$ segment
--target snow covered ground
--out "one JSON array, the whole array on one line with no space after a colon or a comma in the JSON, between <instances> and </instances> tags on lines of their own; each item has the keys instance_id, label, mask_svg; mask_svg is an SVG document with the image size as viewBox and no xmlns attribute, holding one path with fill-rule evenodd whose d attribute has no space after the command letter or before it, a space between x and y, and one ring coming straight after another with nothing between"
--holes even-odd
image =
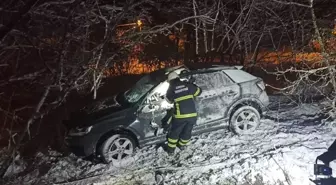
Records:
<instances>
[{"instance_id":1,"label":"snow covered ground","mask_svg":"<svg viewBox=\"0 0 336 185\"><path fill-rule=\"evenodd\" d=\"M115 167L111 165L97 164L80 159L73 155L65 156L51 151L48 155L40 154L36 156L36 170L18 177L9 169L6 176L12 181L6 184L78 184L111 185L142 184L151 185L158 184L156 179L160 178L165 185L173 185L190 184L195 185L218 184L225 185L238 184L271 185L275 184L294 185L311 185L309 178L313 178L313 165L317 156L324 152L327 148L336 138L336 128L332 127L332 121L322 126L321 103L299 105L288 103L283 96L279 102L278 96L272 96L270 110L257 131L250 135L238 136L226 130L219 130L214 132L193 137L190 147L185 151L169 157L161 148L157 149L153 146L143 148L137 151L133 158L128 160L128 165L121 167ZM26 164L18 163L11 168L16 171ZM331 163L331 167L336 168L336 163Z\"/></svg>"}]
</instances>

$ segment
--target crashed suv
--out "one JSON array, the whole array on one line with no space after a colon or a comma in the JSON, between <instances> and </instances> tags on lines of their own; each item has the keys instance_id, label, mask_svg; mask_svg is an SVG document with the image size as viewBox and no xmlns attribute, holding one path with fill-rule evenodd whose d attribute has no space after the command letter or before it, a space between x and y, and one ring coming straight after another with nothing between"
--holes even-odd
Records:
<instances>
[{"instance_id":1,"label":"crashed suv","mask_svg":"<svg viewBox=\"0 0 336 185\"><path fill-rule=\"evenodd\" d=\"M147 145L157 144L165 141L166 137L162 127L160 127L162 120L173 106L163 98L169 86L167 80L167 76L172 70L180 74L181 79L191 81L202 88L202 95L196 98L196 104L198 115L198 119L193 131L193 135L209 132L223 128L228 128L237 134L245 134L250 133L257 128L260 123L261 116L265 111L269 101L263 80L248 73L242 70L240 66L232 66L232 67L217 65L206 66L188 65L177 66L177 67L162 69L148 74L142 77L133 87L126 91L84 109L85 112L80 116L75 117L67 121L78 126L71 129L68 134L67 143L77 155L88 156L94 156L100 158L107 163L111 163L119 162L130 156L134 153L136 147L140 148Z\"/></svg>"}]
</instances>

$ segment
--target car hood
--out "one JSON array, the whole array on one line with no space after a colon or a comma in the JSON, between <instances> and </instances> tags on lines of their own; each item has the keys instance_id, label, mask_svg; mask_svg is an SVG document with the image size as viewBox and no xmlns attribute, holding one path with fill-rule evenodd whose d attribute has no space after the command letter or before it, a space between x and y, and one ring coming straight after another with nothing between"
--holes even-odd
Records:
<instances>
[{"instance_id":1,"label":"car hood","mask_svg":"<svg viewBox=\"0 0 336 185\"><path fill-rule=\"evenodd\" d=\"M131 105L121 105L115 101L115 97L105 99L94 103L90 105L85 107L79 111L72 114L70 118L70 120L68 120L66 124L68 128L76 127L80 127L89 126L100 123L106 120L110 122L115 122L124 119L131 114L134 114L135 110L135 108L130 106Z\"/></svg>"}]
</instances>

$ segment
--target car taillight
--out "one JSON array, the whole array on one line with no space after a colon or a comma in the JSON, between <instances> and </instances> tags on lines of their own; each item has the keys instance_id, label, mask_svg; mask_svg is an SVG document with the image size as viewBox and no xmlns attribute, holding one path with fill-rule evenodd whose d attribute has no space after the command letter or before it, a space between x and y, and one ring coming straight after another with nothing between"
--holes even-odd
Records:
<instances>
[{"instance_id":1,"label":"car taillight","mask_svg":"<svg viewBox=\"0 0 336 185\"><path fill-rule=\"evenodd\" d=\"M265 85L263 81L259 81L258 80L257 85L261 90L265 90Z\"/></svg>"}]
</instances>

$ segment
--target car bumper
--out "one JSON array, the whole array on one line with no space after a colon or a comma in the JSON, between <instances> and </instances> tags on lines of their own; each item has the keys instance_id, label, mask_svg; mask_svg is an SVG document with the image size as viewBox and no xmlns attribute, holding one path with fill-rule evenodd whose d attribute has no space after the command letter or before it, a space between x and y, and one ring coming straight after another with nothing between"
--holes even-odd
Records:
<instances>
[{"instance_id":1,"label":"car bumper","mask_svg":"<svg viewBox=\"0 0 336 185\"><path fill-rule=\"evenodd\" d=\"M79 156L83 156L85 157L95 154L96 146L97 141L92 136L88 135L83 135L85 136L68 136L65 141L65 142L67 146L75 155Z\"/></svg>"},{"instance_id":2,"label":"car bumper","mask_svg":"<svg viewBox=\"0 0 336 185\"><path fill-rule=\"evenodd\" d=\"M265 116L265 114L266 116L269 110L265 105L264 107L262 107L261 117L264 118Z\"/></svg>"},{"instance_id":3,"label":"car bumper","mask_svg":"<svg viewBox=\"0 0 336 185\"><path fill-rule=\"evenodd\" d=\"M262 105L261 109L262 107L262 112L267 112L268 110L268 106L270 103L269 97L266 92L267 91L264 91L260 94L259 99Z\"/></svg>"}]
</instances>

